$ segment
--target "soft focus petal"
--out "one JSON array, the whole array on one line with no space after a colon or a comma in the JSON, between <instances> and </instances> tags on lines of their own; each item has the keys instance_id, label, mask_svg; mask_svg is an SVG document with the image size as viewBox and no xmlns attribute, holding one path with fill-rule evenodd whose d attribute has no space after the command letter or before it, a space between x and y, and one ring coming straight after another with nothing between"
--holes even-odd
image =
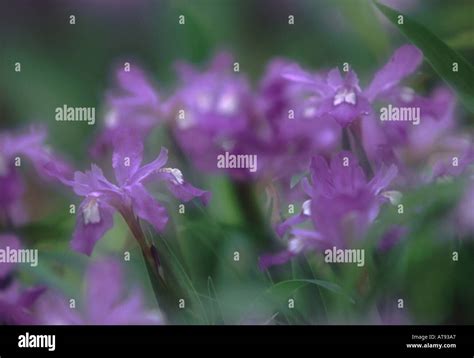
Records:
<instances>
[{"instance_id":1,"label":"soft focus petal","mask_svg":"<svg viewBox=\"0 0 474 358\"><path fill-rule=\"evenodd\" d=\"M0 237L0 250L7 250L7 247L12 250L17 250L21 248L20 242L16 236L9 234L2 234ZM15 265L14 263L6 262L0 262L0 280L3 280L13 269Z\"/></svg>"},{"instance_id":2,"label":"soft focus petal","mask_svg":"<svg viewBox=\"0 0 474 358\"><path fill-rule=\"evenodd\" d=\"M130 188L130 195L132 199L133 210L137 216L153 225L156 230L160 232L164 229L168 220L168 216L165 208L153 198L141 184L136 184Z\"/></svg>"},{"instance_id":3,"label":"soft focus petal","mask_svg":"<svg viewBox=\"0 0 474 358\"><path fill-rule=\"evenodd\" d=\"M31 313L15 303L10 302L3 300L5 299L0 298L0 324L5 325L31 325L37 323Z\"/></svg>"},{"instance_id":4,"label":"soft focus petal","mask_svg":"<svg viewBox=\"0 0 474 358\"><path fill-rule=\"evenodd\" d=\"M344 85L346 83L345 82L338 68L333 68L335 69L330 70L327 75L327 82L330 87L334 89Z\"/></svg>"},{"instance_id":5,"label":"soft focus petal","mask_svg":"<svg viewBox=\"0 0 474 358\"><path fill-rule=\"evenodd\" d=\"M106 260L92 263L86 272L84 286L84 300L79 299L78 305L74 308L69 307L69 299L55 292L49 292L40 298L34 306L34 312L39 324L64 325L84 324L93 325L123 325L162 324L163 320L159 311L146 309L140 289L136 288L128 294L125 289L126 278L118 261Z\"/></svg>"},{"instance_id":6,"label":"soft focus petal","mask_svg":"<svg viewBox=\"0 0 474 358\"><path fill-rule=\"evenodd\" d=\"M153 174L156 174L161 167L167 162L168 158L168 150L165 148L161 148L160 152L157 158L151 162L139 168L129 180L130 183L140 183L144 181Z\"/></svg>"},{"instance_id":7,"label":"soft focus petal","mask_svg":"<svg viewBox=\"0 0 474 358\"><path fill-rule=\"evenodd\" d=\"M376 73L371 83L364 93L367 98L371 102L379 95L389 90L395 86L404 78L414 72L421 63L423 59L423 53L413 45L404 45L395 51L395 52L387 64L380 70Z\"/></svg>"},{"instance_id":8,"label":"soft focus petal","mask_svg":"<svg viewBox=\"0 0 474 358\"><path fill-rule=\"evenodd\" d=\"M86 324L80 316L77 307L71 308L70 305L70 299L63 296L58 293L50 291L41 296L34 305L34 315L37 319L39 324L44 325L71 325Z\"/></svg>"},{"instance_id":9,"label":"soft focus petal","mask_svg":"<svg viewBox=\"0 0 474 358\"><path fill-rule=\"evenodd\" d=\"M112 160L112 165L114 169L117 182L122 185L130 180L140 167L143 155L143 146L142 139L136 133L128 131L123 131L117 135L114 141L114 148Z\"/></svg>"},{"instance_id":10,"label":"soft focus petal","mask_svg":"<svg viewBox=\"0 0 474 358\"><path fill-rule=\"evenodd\" d=\"M17 325L29 325L38 323L37 319L32 313L32 306L43 293L45 289L42 287L33 287L25 290L15 281L7 287L0 290L0 324Z\"/></svg>"},{"instance_id":11,"label":"soft focus petal","mask_svg":"<svg viewBox=\"0 0 474 358\"><path fill-rule=\"evenodd\" d=\"M398 170L396 166L392 164L388 169L382 168L377 171L375 175L369 183L369 185L375 195L379 194L382 190L386 188L398 174Z\"/></svg>"},{"instance_id":12,"label":"soft focus petal","mask_svg":"<svg viewBox=\"0 0 474 358\"><path fill-rule=\"evenodd\" d=\"M72 180L74 171L70 165L65 161L58 156L52 154L48 151L45 150L39 155L34 163L35 167L38 172L43 178L50 179L55 179L60 181L65 184L67 184Z\"/></svg>"},{"instance_id":13,"label":"soft focus petal","mask_svg":"<svg viewBox=\"0 0 474 358\"><path fill-rule=\"evenodd\" d=\"M276 232L280 237L284 235L290 228L301 223L305 221L309 218L309 216L304 214L302 211L300 214L292 216L288 218L277 226L276 228Z\"/></svg>"},{"instance_id":14,"label":"soft focus petal","mask_svg":"<svg viewBox=\"0 0 474 358\"><path fill-rule=\"evenodd\" d=\"M73 171L69 164L49 150L44 143L47 135L46 129L43 127L31 126L28 132L18 135L7 133L0 135L0 154L1 160L6 160L6 165L16 156L20 157L24 156L30 160L40 176L46 179L71 179Z\"/></svg>"},{"instance_id":15,"label":"soft focus petal","mask_svg":"<svg viewBox=\"0 0 474 358\"><path fill-rule=\"evenodd\" d=\"M263 270L271 266L284 264L292 258L306 250L320 249L325 247L325 242L322 236L319 232L312 230L300 229L296 228L291 231L292 238L288 242L288 247L287 249L276 254L272 254L264 255L259 258L259 266L261 270Z\"/></svg>"},{"instance_id":16,"label":"soft focus petal","mask_svg":"<svg viewBox=\"0 0 474 358\"><path fill-rule=\"evenodd\" d=\"M5 175L0 175L0 221L4 224L10 223L16 226L23 224L27 221L28 215L27 211L22 202L23 196L25 191L25 187L22 179L18 172L14 167L10 167Z\"/></svg>"},{"instance_id":17,"label":"soft focus petal","mask_svg":"<svg viewBox=\"0 0 474 358\"><path fill-rule=\"evenodd\" d=\"M42 149L47 135L46 128L39 126L31 126L27 132L19 134L5 133L0 133L0 153L9 160L14 156L18 154L22 154L27 156L33 161L39 153L38 149Z\"/></svg>"},{"instance_id":18,"label":"soft focus petal","mask_svg":"<svg viewBox=\"0 0 474 358\"><path fill-rule=\"evenodd\" d=\"M474 164L474 146L471 139L453 136L447 138L443 141L443 145L439 153L434 153L433 157L436 158L433 167L433 178L436 178L444 176L459 176L470 166Z\"/></svg>"},{"instance_id":19,"label":"soft focus petal","mask_svg":"<svg viewBox=\"0 0 474 358\"><path fill-rule=\"evenodd\" d=\"M125 71L122 65L119 67L116 73L117 83L118 81L120 93L115 93L109 97L109 101L115 106L122 110L127 108L143 106L142 107L148 106L151 108L158 108L160 102L159 97L146 75L136 64L131 64L130 71Z\"/></svg>"},{"instance_id":20,"label":"soft focus petal","mask_svg":"<svg viewBox=\"0 0 474 358\"><path fill-rule=\"evenodd\" d=\"M76 225L71 243L71 248L76 251L83 253L90 256L97 241L113 226L113 217L114 209L107 204L99 199L92 197L87 197L81 204L77 213Z\"/></svg>"},{"instance_id":21,"label":"soft focus petal","mask_svg":"<svg viewBox=\"0 0 474 358\"><path fill-rule=\"evenodd\" d=\"M198 197L205 206L208 202L210 200L211 194L210 192L199 189L193 186L184 180L182 174L180 170L175 168L163 168L156 174L155 178L162 180L166 182L168 188L177 199L186 202Z\"/></svg>"},{"instance_id":22,"label":"soft focus petal","mask_svg":"<svg viewBox=\"0 0 474 358\"><path fill-rule=\"evenodd\" d=\"M99 192L103 194L108 193L113 194L114 192L118 192L119 188L114 185L107 180L104 175L102 170L96 165L92 163L90 171L81 172L77 171L74 175L74 180L68 185L72 185L74 192L78 195L82 196L86 196L94 192Z\"/></svg>"},{"instance_id":23,"label":"soft focus petal","mask_svg":"<svg viewBox=\"0 0 474 358\"><path fill-rule=\"evenodd\" d=\"M88 324L111 324L115 325L120 324L157 324L162 323L161 317L158 311L153 312L145 308L141 293L137 288L128 295L125 289L125 278L122 268L117 261L107 260L94 263L89 267L86 276L86 289L85 302L87 310L87 316L86 320Z\"/></svg>"},{"instance_id":24,"label":"soft focus petal","mask_svg":"<svg viewBox=\"0 0 474 358\"><path fill-rule=\"evenodd\" d=\"M34 287L26 289L23 291L19 298L18 303L22 306L26 308L30 308L37 300L40 296L41 296L46 292L47 288L42 286L37 286L39 287Z\"/></svg>"},{"instance_id":25,"label":"soft focus petal","mask_svg":"<svg viewBox=\"0 0 474 358\"><path fill-rule=\"evenodd\" d=\"M175 184L171 182L168 184L168 188L178 200L185 202L189 201L195 198L199 198L204 205L207 205L211 197L211 192L199 189L184 181L182 184Z\"/></svg>"},{"instance_id":26,"label":"soft focus petal","mask_svg":"<svg viewBox=\"0 0 474 358\"><path fill-rule=\"evenodd\" d=\"M277 265L281 265L287 262L296 255L288 250L286 250L276 254L270 254L262 255L259 259L258 265L261 270L264 270L272 266Z\"/></svg>"},{"instance_id":27,"label":"soft focus petal","mask_svg":"<svg viewBox=\"0 0 474 358\"><path fill-rule=\"evenodd\" d=\"M124 298L120 303L112 307L108 315L101 321L97 321L95 317L92 318L95 323L99 324L122 325L156 325L163 324L163 319L160 312L157 310L147 310L144 306L144 301L141 293L136 287L128 297Z\"/></svg>"},{"instance_id":28,"label":"soft focus petal","mask_svg":"<svg viewBox=\"0 0 474 358\"><path fill-rule=\"evenodd\" d=\"M309 86L314 92L320 96L325 96L331 91L331 87L318 75L309 73L304 70L298 65L294 64L295 65L290 65L282 71L283 78L287 79L294 82Z\"/></svg>"},{"instance_id":29,"label":"soft focus petal","mask_svg":"<svg viewBox=\"0 0 474 358\"><path fill-rule=\"evenodd\" d=\"M85 280L86 286L85 298L88 318L90 320L102 321L106 319L115 305L120 301L123 289L124 276L119 264L111 260L96 262L90 265L87 271Z\"/></svg>"}]
</instances>

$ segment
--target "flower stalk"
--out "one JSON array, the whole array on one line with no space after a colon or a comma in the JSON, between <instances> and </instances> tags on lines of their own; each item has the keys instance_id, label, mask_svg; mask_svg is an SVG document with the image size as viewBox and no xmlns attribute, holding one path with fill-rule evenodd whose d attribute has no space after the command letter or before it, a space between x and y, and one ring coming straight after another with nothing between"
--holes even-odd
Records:
<instances>
[{"instance_id":1,"label":"flower stalk","mask_svg":"<svg viewBox=\"0 0 474 358\"><path fill-rule=\"evenodd\" d=\"M142 229L138 218L134 215L132 210L130 208L119 211L128 225L133 236L139 244L145 263L155 297L160 308L167 316L170 323L177 323L178 315L177 316L178 300L174 287L169 284L171 272L163 266L163 261L159 259L159 254L154 244L148 241Z\"/></svg>"}]
</instances>

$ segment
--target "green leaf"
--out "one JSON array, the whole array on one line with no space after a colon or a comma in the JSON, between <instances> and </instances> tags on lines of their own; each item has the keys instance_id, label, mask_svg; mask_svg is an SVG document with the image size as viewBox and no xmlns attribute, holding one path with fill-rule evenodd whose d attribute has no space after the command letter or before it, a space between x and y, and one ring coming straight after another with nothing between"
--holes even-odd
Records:
<instances>
[{"instance_id":1,"label":"green leaf","mask_svg":"<svg viewBox=\"0 0 474 358\"><path fill-rule=\"evenodd\" d=\"M465 58L450 47L425 27L404 14L379 3L375 2L377 7L410 41L422 51L426 59L432 66L439 75L444 80L455 90L463 103L468 110L474 113L474 68ZM458 63L458 72L452 72L453 63ZM403 24L398 25L398 17L403 15Z\"/></svg>"},{"instance_id":2,"label":"green leaf","mask_svg":"<svg viewBox=\"0 0 474 358\"><path fill-rule=\"evenodd\" d=\"M279 296L288 297L292 294L297 290L307 285L314 285L322 287L332 292L337 294L341 294L347 298L351 303L355 303L354 299L345 293L343 289L338 285L334 283L322 280L314 279L293 279L279 282L274 285L268 289L266 293L272 296Z\"/></svg>"},{"instance_id":3,"label":"green leaf","mask_svg":"<svg viewBox=\"0 0 474 358\"><path fill-rule=\"evenodd\" d=\"M346 17L351 22L353 29L375 56L385 53L389 50L389 44L387 36L382 29L382 25L376 21L372 21L374 16L374 10L369 1L337 0L340 6L342 11Z\"/></svg>"},{"instance_id":4,"label":"green leaf","mask_svg":"<svg viewBox=\"0 0 474 358\"><path fill-rule=\"evenodd\" d=\"M447 41L448 45L454 48L470 49L474 48L474 30L468 30L470 31L463 32L456 35L452 37Z\"/></svg>"}]
</instances>

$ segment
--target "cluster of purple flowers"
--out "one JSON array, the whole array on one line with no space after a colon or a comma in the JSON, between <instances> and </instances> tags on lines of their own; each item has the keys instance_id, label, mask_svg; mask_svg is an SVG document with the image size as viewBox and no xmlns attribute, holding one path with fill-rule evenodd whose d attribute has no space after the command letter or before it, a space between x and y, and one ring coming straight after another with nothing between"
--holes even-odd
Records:
<instances>
[{"instance_id":1,"label":"cluster of purple flowers","mask_svg":"<svg viewBox=\"0 0 474 358\"><path fill-rule=\"evenodd\" d=\"M84 198L77 211L76 227L72 235L71 249L91 256L95 243L113 226L114 211L121 214L144 254L159 275L160 269L156 249L147 241L140 225L140 219L148 222L159 232L163 231L168 220L167 209L152 196L145 185L162 182L177 199L184 203L197 197L206 205L211 193L196 188L187 182L179 169L165 166L168 160L168 151L163 147L157 158L149 163L142 165L144 128L133 130L118 126L106 131L100 138L104 146L110 145L113 149L112 163L117 183L110 182L97 165L92 164L89 172L72 171L71 167L45 145L46 131L41 128L32 128L24 134L2 133L0 137L0 179L2 187L0 198L1 225L11 231L28 221L28 213L23 202L25 189L19 173L23 166L22 159L29 159L37 173L45 180L62 183ZM112 260L103 260L91 264L86 275L85 296L82 309L77 309L70 299L44 287L23 288L16 276L16 268L6 259L0 263L0 321L11 324L157 324L163 322L160 311L151 311L145 308L144 301L139 290L124 298L123 274L120 265ZM122 83L138 102L125 97L122 102L117 95L110 100L120 108L116 118L129 118L127 112L145 100L145 93L137 81L128 82L125 78ZM11 234L0 235L0 250L19 250L21 246L18 238ZM152 104L153 98L146 98L146 105ZM144 115L142 125L150 118Z\"/></svg>"},{"instance_id":2,"label":"cluster of purple flowers","mask_svg":"<svg viewBox=\"0 0 474 358\"><path fill-rule=\"evenodd\" d=\"M46 131L35 128L24 134L3 133L0 137L0 220L9 230L27 221L27 211L23 204L24 187L17 161L27 157L41 178L62 183L84 199L79 207L71 244L72 250L91 255L97 242L113 225L114 212L122 216L147 259L160 276L159 260L152 244L148 242L140 226L140 220L148 222L158 232L162 232L168 221L167 209L151 193L150 186L161 182L181 203L197 198L206 204L211 194L188 183L179 169L166 166L169 152L163 147L155 159L143 165L144 142L156 126L166 126L179 148L196 168L207 173L219 173L217 158L221 153L258 156L258 170L254 173L241 168L223 169L233 180L278 185L282 196L301 199L301 211L277 224L275 232L287 241L287 247L283 252L261 256L261 268L283 263L306 250L319 251L332 247L344 248L357 246L386 203L397 203L403 187L426 183L442 177L461 175L474 160L474 149L471 136L459 132L454 119L455 98L447 88L438 87L429 95L420 95L401 81L416 72L423 59L422 53L414 46L406 45L399 48L365 88L361 87L357 74L352 69L311 72L288 60L278 59L271 61L255 90L229 54L219 54L204 72L184 62L177 66L180 85L169 98L163 99L145 73L134 64L117 70L117 87L106 95L104 125L90 150L96 161L111 153L115 182L107 179L101 168L94 164L85 172L75 171L44 145ZM71 311L67 298L40 288L24 290L13 276L15 268L0 263L0 320L21 323L158 323L162 321L160 314L146 309L140 294L134 294L122 300L121 270L118 264L106 260L91 265L87 276L83 311ZM422 117L417 125L407 121L380 121L376 109L388 104L401 109L418 108ZM472 199L460 203L457 221L468 230L472 230ZM385 235L379 247L386 250L407 232L401 227L394 227ZM1 235L0 246L21 247L18 239L11 235ZM292 192L288 194L291 178L303 176Z\"/></svg>"},{"instance_id":3,"label":"cluster of purple flowers","mask_svg":"<svg viewBox=\"0 0 474 358\"><path fill-rule=\"evenodd\" d=\"M400 195L398 191L386 190L390 185L401 188L405 185L414 185L431 181L443 176L461 174L474 158L471 136L460 133L454 118L455 98L446 87L435 88L431 94L423 96L401 82L418 69L422 61L422 54L415 46L406 45L396 50L386 65L379 70L365 89L361 89L357 74L351 69L343 73L337 68L324 73L311 73L286 60L278 59L270 63L256 91L252 90L248 80L235 69L235 61L227 54L218 54L207 70L201 72L187 64L179 64L178 71L182 84L176 92L161 108L178 143L196 167L207 172L216 172L216 156L224 152L238 154L257 154L259 169L254 176L268 183L278 181L288 185L289 177L310 171L311 181L305 179L294 197L306 198L301 213L284 221L277 229L278 234L290 233L288 250L279 255L262 257L261 265L267 266L307 249L314 249L332 245L347 247L357 238L362 238L384 202L395 201ZM419 108L421 120L417 125L405 121L383 122L379 120L376 108L387 103L401 109ZM228 173L237 179L252 180L246 171L229 169ZM345 149L343 143L344 130L354 144ZM396 227L387 238L400 237L404 230ZM295 226L306 221L311 222L313 227L309 230ZM350 148L353 153L341 151ZM357 151L362 148L364 157Z\"/></svg>"},{"instance_id":4,"label":"cluster of purple flowers","mask_svg":"<svg viewBox=\"0 0 474 358\"><path fill-rule=\"evenodd\" d=\"M173 95L160 102L157 93L141 71L119 74L119 82L126 95L112 97L109 108L114 121L129 132L149 133L152 126L167 125L180 148L195 167L207 173L218 173L221 169L216 164L219 154L257 155L259 169L254 173L241 168L228 168L225 172L235 180L260 181L268 185L278 184L284 197L303 201L301 212L277 225L276 233L283 237L288 233L288 249L279 254L262 256L261 267L284 262L298 253L308 250L320 250L329 246L352 247L364 236L384 203L395 203L401 197L400 189L434 181L441 177L461 175L474 160L472 137L461 132L455 121L455 97L448 88L441 86L424 95L417 94L404 80L415 73L422 63L423 55L415 46L405 45L398 49L363 89L355 71L346 65L342 72L337 68L328 71L310 72L285 59L277 59L270 62L255 90L240 70L240 65L227 53L218 54L206 70L201 71L190 64L179 63L177 67L180 85ZM382 121L377 109L388 104L402 111L418 110L419 118L415 123L407 120ZM406 231L396 226L385 235L380 248L397 241ZM292 192L288 193L291 178L309 173ZM121 118L116 113L126 113ZM109 129L105 135L112 135Z\"/></svg>"},{"instance_id":5,"label":"cluster of purple flowers","mask_svg":"<svg viewBox=\"0 0 474 358\"><path fill-rule=\"evenodd\" d=\"M115 260L107 259L91 263L85 276L84 285L84 297L79 299L67 297L45 286L38 286L25 288L16 277L16 268L14 264L4 263L0 264L0 324L38 324L47 325L70 324L160 324L164 322L160 312L147 309L140 290L136 289L126 295L122 268ZM0 235L0 249L20 250L21 246L20 241L15 235Z\"/></svg>"}]
</instances>

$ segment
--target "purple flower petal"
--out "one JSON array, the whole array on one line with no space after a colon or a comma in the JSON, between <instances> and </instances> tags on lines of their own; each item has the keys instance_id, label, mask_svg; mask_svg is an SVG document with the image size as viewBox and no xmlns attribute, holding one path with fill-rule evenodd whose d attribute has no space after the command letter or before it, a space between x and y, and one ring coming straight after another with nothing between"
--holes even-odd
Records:
<instances>
[{"instance_id":1,"label":"purple flower petal","mask_svg":"<svg viewBox=\"0 0 474 358\"><path fill-rule=\"evenodd\" d=\"M281 237L292 227L301 223L305 221L309 218L309 216L304 214L302 211L300 214L292 216L288 218L277 226L276 229L276 233Z\"/></svg>"},{"instance_id":2,"label":"purple flower petal","mask_svg":"<svg viewBox=\"0 0 474 358\"><path fill-rule=\"evenodd\" d=\"M20 242L16 236L9 234L4 234L0 235L0 249L4 250L8 247L11 249L16 250L20 249L21 245ZM15 265L14 263L4 262L0 262L0 280L4 279L13 269Z\"/></svg>"},{"instance_id":3,"label":"purple flower petal","mask_svg":"<svg viewBox=\"0 0 474 358\"><path fill-rule=\"evenodd\" d=\"M138 288L128 293L125 286L125 277L122 268L117 261L108 260L91 263L85 275L85 294L80 306L74 309L69 308L68 299L56 292L50 292L39 299L35 305L34 310L40 324L62 324L69 325L73 324L106 325L127 325L162 324L163 320L159 311L146 309L141 292Z\"/></svg>"},{"instance_id":4,"label":"purple flower petal","mask_svg":"<svg viewBox=\"0 0 474 358\"><path fill-rule=\"evenodd\" d=\"M175 168L162 168L155 176L156 179L163 180L166 182L168 188L177 199L186 202L198 197L205 206L208 202L210 200L211 194L210 192L199 189L193 186L184 180L182 174L180 170Z\"/></svg>"},{"instance_id":5,"label":"purple flower petal","mask_svg":"<svg viewBox=\"0 0 474 358\"><path fill-rule=\"evenodd\" d=\"M258 265L259 265L260 270L264 270L272 266L276 265L280 265L285 263L295 256L296 255L288 250L286 250L276 254L270 254L262 255L259 259Z\"/></svg>"},{"instance_id":6,"label":"purple flower petal","mask_svg":"<svg viewBox=\"0 0 474 358\"><path fill-rule=\"evenodd\" d=\"M133 107L143 107L158 108L160 103L159 97L152 85L148 80L146 74L135 64L131 64L129 73L120 66L116 72L116 76L120 91L122 92L122 95L116 94L109 96L109 101L112 105L121 109Z\"/></svg>"},{"instance_id":7,"label":"purple flower petal","mask_svg":"<svg viewBox=\"0 0 474 358\"><path fill-rule=\"evenodd\" d=\"M113 208L99 198L93 197L87 197L81 204L77 213L76 225L71 244L72 249L90 256L96 243L113 225Z\"/></svg>"},{"instance_id":8,"label":"purple flower petal","mask_svg":"<svg viewBox=\"0 0 474 358\"><path fill-rule=\"evenodd\" d=\"M140 183L146 181L152 174L156 174L161 167L167 162L168 158L168 150L165 148L161 148L160 152L157 158L151 162L139 168L132 176L129 181L131 183Z\"/></svg>"},{"instance_id":9,"label":"purple flower petal","mask_svg":"<svg viewBox=\"0 0 474 358\"><path fill-rule=\"evenodd\" d=\"M73 325L86 324L76 308L70 308L69 299L58 293L53 291L48 291L38 299L34 306L34 315L37 319L38 323L44 325Z\"/></svg>"},{"instance_id":10,"label":"purple flower petal","mask_svg":"<svg viewBox=\"0 0 474 358\"><path fill-rule=\"evenodd\" d=\"M163 324L163 318L158 310L145 310L142 295L139 291L133 291L127 298L123 300L117 305L113 307L103 322L98 322L99 324L122 325L156 325Z\"/></svg>"},{"instance_id":11,"label":"purple flower petal","mask_svg":"<svg viewBox=\"0 0 474 358\"><path fill-rule=\"evenodd\" d=\"M47 135L45 127L39 127L31 126L28 132L16 135L5 133L0 134L0 152L5 158L9 159L18 154L24 154L34 161L34 159L38 154L38 149L42 148Z\"/></svg>"},{"instance_id":12,"label":"purple flower petal","mask_svg":"<svg viewBox=\"0 0 474 358\"><path fill-rule=\"evenodd\" d=\"M46 292L47 288L43 286L38 286L36 287L29 288L25 290L24 290L19 298L18 303L19 305L24 307L26 308L30 308L38 299L38 298Z\"/></svg>"},{"instance_id":13,"label":"purple flower petal","mask_svg":"<svg viewBox=\"0 0 474 358\"><path fill-rule=\"evenodd\" d=\"M132 203L134 212L137 216L153 225L156 230L160 232L164 229L168 220L168 216L165 208L159 203L150 195L148 193L144 186L140 184L134 184L130 189L130 196L132 197L133 203Z\"/></svg>"},{"instance_id":14,"label":"purple flower petal","mask_svg":"<svg viewBox=\"0 0 474 358\"><path fill-rule=\"evenodd\" d=\"M123 131L115 137L114 146L114 150L112 160L112 164L118 184L122 185L137 172L141 165L143 154L143 146L141 138L136 133L127 131Z\"/></svg>"},{"instance_id":15,"label":"purple flower petal","mask_svg":"<svg viewBox=\"0 0 474 358\"><path fill-rule=\"evenodd\" d=\"M66 184L72 180L73 176L73 171L70 165L66 162L57 156L51 154L45 151L38 159L34 164L38 173L47 179L56 179Z\"/></svg>"},{"instance_id":16,"label":"purple flower petal","mask_svg":"<svg viewBox=\"0 0 474 358\"><path fill-rule=\"evenodd\" d=\"M87 271L85 279L87 284L86 286L85 299L87 303L87 312L89 320L103 321L107 319L107 316L116 304L120 302L123 286L124 278L120 265L116 262L109 260L94 263L90 265Z\"/></svg>"},{"instance_id":17,"label":"purple flower petal","mask_svg":"<svg viewBox=\"0 0 474 358\"><path fill-rule=\"evenodd\" d=\"M20 225L26 222L28 218L28 213L22 202L22 200L25 190L23 181L17 170L13 167L8 167L6 175L0 175L0 186L2 189L0 192L0 221L6 223L11 222L14 226Z\"/></svg>"},{"instance_id":18,"label":"purple flower petal","mask_svg":"<svg viewBox=\"0 0 474 358\"><path fill-rule=\"evenodd\" d=\"M371 187L374 194L377 195L385 188L391 183L398 173L398 169L393 163L388 169L382 168L377 171L375 175L369 183L370 188Z\"/></svg>"},{"instance_id":19,"label":"purple flower petal","mask_svg":"<svg viewBox=\"0 0 474 358\"><path fill-rule=\"evenodd\" d=\"M18 305L14 302L9 302L1 298L0 299L0 322L5 325L31 325L36 323L34 318L31 313L26 310L22 307Z\"/></svg>"},{"instance_id":20,"label":"purple flower petal","mask_svg":"<svg viewBox=\"0 0 474 358\"><path fill-rule=\"evenodd\" d=\"M423 59L423 55L421 51L414 46L410 45L404 45L395 51L395 52L387 64L380 70L376 73L371 83L364 93L368 100L371 102L379 95L391 89L396 85L404 78L414 72L421 63Z\"/></svg>"},{"instance_id":21,"label":"purple flower petal","mask_svg":"<svg viewBox=\"0 0 474 358\"><path fill-rule=\"evenodd\" d=\"M29 325L37 323L36 317L32 316L32 306L43 293L45 289L42 287L35 287L24 290L16 280L7 287L0 290L0 322L4 324Z\"/></svg>"},{"instance_id":22,"label":"purple flower petal","mask_svg":"<svg viewBox=\"0 0 474 358\"><path fill-rule=\"evenodd\" d=\"M143 299L140 291L136 290L127 295L126 288L124 285L125 279L122 268L118 263L112 260L107 260L94 263L89 267L86 276L86 290L85 301L87 312L86 319L88 324L158 324L162 323L161 315L157 311L153 312L145 309Z\"/></svg>"},{"instance_id":23,"label":"purple flower petal","mask_svg":"<svg viewBox=\"0 0 474 358\"><path fill-rule=\"evenodd\" d=\"M182 184L176 184L172 182L168 182L168 188L176 198L184 202L187 202L195 198L199 198L203 204L203 205L207 205L211 197L211 192L199 189L184 181Z\"/></svg>"}]
</instances>

